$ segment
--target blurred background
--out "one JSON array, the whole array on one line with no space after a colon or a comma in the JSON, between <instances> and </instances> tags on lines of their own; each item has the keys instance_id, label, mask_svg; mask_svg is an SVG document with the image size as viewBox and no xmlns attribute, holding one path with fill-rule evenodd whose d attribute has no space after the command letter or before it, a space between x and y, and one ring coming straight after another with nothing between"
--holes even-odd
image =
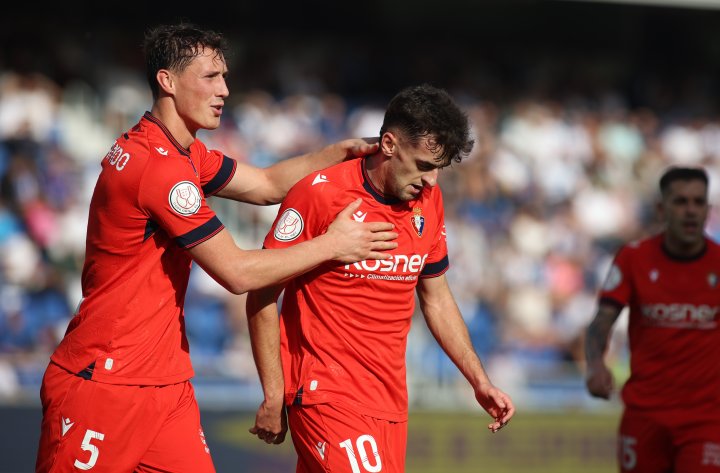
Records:
<instances>
[{"instance_id":1,"label":"blurred background","mask_svg":"<svg viewBox=\"0 0 720 473\"><path fill-rule=\"evenodd\" d=\"M77 2L44 8L20 4L0 17L0 423L0 473L32 472L40 421L39 387L43 371L79 300L88 204L102 159L118 134L133 126L151 103L140 47L145 30L156 23L186 20L223 32L231 42L229 87L222 127L199 137L237 160L264 166L347 137L377 136L386 102L402 87L425 82L448 89L466 110L472 122L477 145L469 158L440 172L445 197L451 267L447 274L475 344L493 381L512 396L519 411L510 426L495 436L484 432L488 418L475 402L469 386L433 340L419 314L413 324L407 354L410 408L408 472L615 472L614 447L620 403L595 401L584 392L583 331L594 314L596 292L620 244L658 230L654 209L659 175L668 164L705 165L711 177L711 203L720 198L720 128L718 82L720 47L720 3L712 0L612 2L572 1L369 0L358 4L308 0L222 4ZM248 342L243 297L231 296L200 270L193 270L186 303L186 320L204 425L219 473L295 471L290 441L271 448L248 434L261 393ZM211 203L242 248L259 248L278 207L255 207L211 198ZM627 374L626 313L617 324L607 359L621 385ZM714 210L707 225L710 237L720 236L720 216Z\"/></svg>"}]
</instances>

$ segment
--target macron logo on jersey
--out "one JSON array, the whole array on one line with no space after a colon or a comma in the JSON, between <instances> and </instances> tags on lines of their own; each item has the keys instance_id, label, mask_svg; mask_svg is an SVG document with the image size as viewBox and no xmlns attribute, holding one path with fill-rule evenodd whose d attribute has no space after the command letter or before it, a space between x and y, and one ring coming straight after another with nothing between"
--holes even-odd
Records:
<instances>
[{"instance_id":1,"label":"macron logo on jersey","mask_svg":"<svg viewBox=\"0 0 720 473\"><path fill-rule=\"evenodd\" d=\"M329 182L329 181L325 175L321 174L317 174L314 179L312 183L312 186L316 185L316 184Z\"/></svg>"},{"instance_id":2,"label":"macron logo on jersey","mask_svg":"<svg viewBox=\"0 0 720 473\"><path fill-rule=\"evenodd\" d=\"M364 214L362 211L358 210L352 216L355 222L364 222L365 219L367 215L366 211Z\"/></svg>"},{"instance_id":3,"label":"macron logo on jersey","mask_svg":"<svg viewBox=\"0 0 720 473\"><path fill-rule=\"evenodd\" d=\"M160 154L166 156L168 155L168 151L161 147L155 147L156 151Z\"/></svg>"}]
</instances>

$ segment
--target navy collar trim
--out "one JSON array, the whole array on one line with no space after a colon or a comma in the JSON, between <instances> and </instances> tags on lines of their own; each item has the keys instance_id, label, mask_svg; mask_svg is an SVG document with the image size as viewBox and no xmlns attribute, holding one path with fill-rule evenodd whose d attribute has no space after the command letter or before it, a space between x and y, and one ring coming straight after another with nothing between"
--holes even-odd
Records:
<instances>
[{"instance_id":1,"label":"navy collar trim","mask_svg":"<svg viewBox=\"0 0 720 473\"><path fill-rule=\"evenodd\" d=\"M363 178L363 186L368 193L378 202L385 205L392 205L397 204L401 202L401 200L395 197L389 197L384 194L378 189L374 185L370 179L366 167L366 161L367 157L362 158L361 166L361 170Z\"/></svg>"},{"instance_id":2,"label":"navy collar trim","mask_svg":"<svg viewBox=\"0 0 720 473\"><path fill-rule=\"evenodd\" d=\"M180 153L190 158L190 154L188 150L183 147L174 137L166 127L159 119L155 117L147 110L144 115L144 118L158 126L168 139L177 149Z\"/></svg>"}]
</instances>

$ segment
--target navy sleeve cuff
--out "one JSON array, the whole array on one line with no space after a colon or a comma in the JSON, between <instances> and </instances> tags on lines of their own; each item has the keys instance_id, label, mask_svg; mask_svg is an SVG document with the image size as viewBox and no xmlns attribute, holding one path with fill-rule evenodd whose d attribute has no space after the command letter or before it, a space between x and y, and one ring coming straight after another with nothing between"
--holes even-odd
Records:
<instances>
[{"instance_id":1,"label":"navy sleeve cuff","mask_svg":"<svg viewBox=\"0 0 720 473\"><path fill-rule=\"evenodd\" d=\"M447 254L443 259L437 262L427 264L423 269L420 275L421 278L425 278L436 277L441 275L449 269L449 259Z\"/></svg>"},{"instance_id":2,"label":"navy sleeve cuff","mask_svg":"<svg viewBox=\"0 0 720 473\"><path fill-rule=\"evenodd\" d=\"M185 234L175 238L176 243L182 248L189 249L207 240L221 231L224 227L217 216L215 216L198 227Z\"/></svg>"},{"instance_id":3,"label":"navy sleeve cuff","mask_svg":"<svg viewBox=\"0 0 720 473\"><path fill-rule=\"evenodd\" d=\"M215 194L224 188L231 180L236 170L237 165L236 161L226 156L223 156L223 161L220 168L215 176L208 182L201 187L205 196L210 196Z\"/></svg>"}]
</instances>

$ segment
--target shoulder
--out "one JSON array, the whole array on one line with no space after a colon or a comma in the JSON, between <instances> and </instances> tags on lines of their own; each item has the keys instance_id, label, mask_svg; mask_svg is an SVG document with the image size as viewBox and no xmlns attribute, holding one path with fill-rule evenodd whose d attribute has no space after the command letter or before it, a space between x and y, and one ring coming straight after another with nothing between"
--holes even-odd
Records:
<instances>
[{"instance_id":1,"label":"shoulder","mask_svg":"<svg viewBox=\"0 0 720 473\"><path fill-rule=\"evenodd\" d=\"M300 180L293 187L290 193L300 194L308 198L322 200L326 201L333 196L353 186L357 180L356 174L358 166L353 160L345 162L317 171L311 173Z\"/></svg>"},{"instance_id":2,"label":"shoulder","mask_svg":"<svg viewBox=\"0 0 720 473\"><path fill-rule=\"evenodd\" d=\"M716 259L720 259L720 244L714 239L710 237L706 237L707 253L711 258Z\"/></svg>"},{"instance_id":3,"label":"shoulder","mask_svg":"<svg viewBox=\"0 0 720 473\"><path fill-rule=\"evenodd\" d=\"M618 251L618 253L624 253L636 255L641 255L645 253L661 249L662 245L662 234L658 234L649 237L633 240L623 245Z\"/></svg>"}]
</instances>

